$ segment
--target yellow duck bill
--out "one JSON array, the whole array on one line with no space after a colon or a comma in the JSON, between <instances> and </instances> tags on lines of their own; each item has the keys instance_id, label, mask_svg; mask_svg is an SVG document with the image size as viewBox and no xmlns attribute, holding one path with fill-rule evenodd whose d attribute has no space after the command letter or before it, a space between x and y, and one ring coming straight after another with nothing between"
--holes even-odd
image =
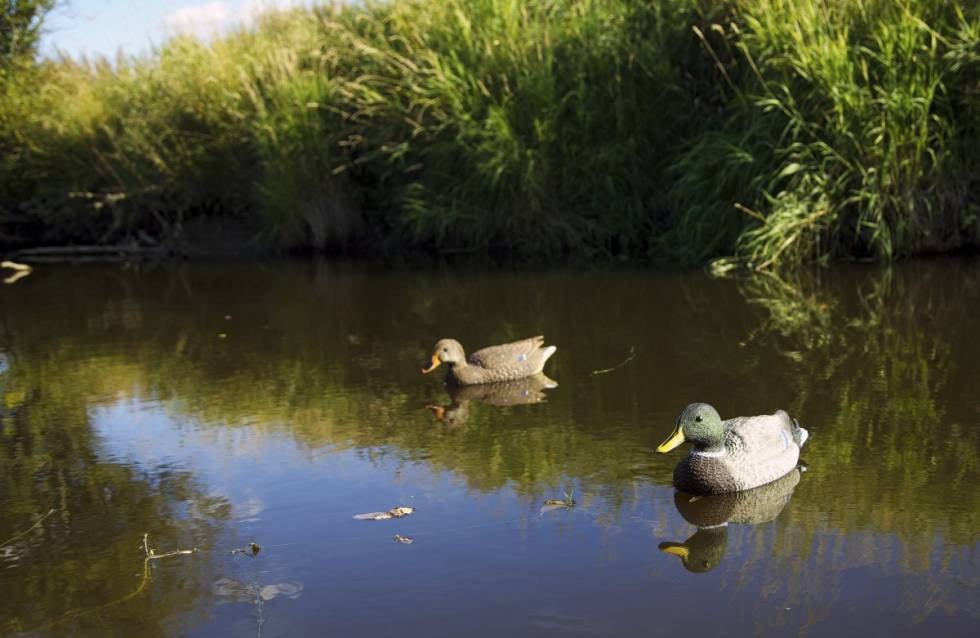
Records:
<instances>
[{"instance_id":1,"label":"yellow duck bill","mask_svg":"<svg viewBox=\"0 0 980 638\"><path fill-rule=\"evenodd\" d=\"M682 544L665 542L659 544L658 548L665 553L676 556L682 559L687 559L690 555L690 549L686 546Z\"/></svg>"},{"instance_id":2,"label":"yellow duck bill","mask_svg":"<svg viewBox=\"0 0 980 638\"><path fill-rule=\"evenodd\" d=\"M655 450L660 453L665 453L674 449L686 441L684 435L681 425L678 425L673 433L661 444Z\"/></svg>"}]
</instances>

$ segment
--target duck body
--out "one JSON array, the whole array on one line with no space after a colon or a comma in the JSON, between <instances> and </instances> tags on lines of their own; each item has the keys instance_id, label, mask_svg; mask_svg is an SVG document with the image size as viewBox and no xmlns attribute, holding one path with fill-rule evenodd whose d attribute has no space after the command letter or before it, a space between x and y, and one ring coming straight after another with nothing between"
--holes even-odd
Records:
<instances>
[{"instance_id":1,"label":"duck body","mask_svg":"<svg viewBox=\"0 0 980 638\"><path fill-rule=\"evenodd\" d=\"M430 372L444 362L448 367L446 377L447 383L459 386L464 386L511 381L528 377L541 373L548 358L558 349L554 346L544 346L544 339L541 335L507 344L487 347L466 356L460 343L452 339L443 339L436 343L430 364L422 373Z\"/></svg>"},{"instance_id":2,"label":"duck body","mask_svg":"<svg viewBox=\"0 0 980 638\"><path fill-rule=\"evenodd\" d=\"M731 493L750 489L769 483L786 475L797 467L800 451L808 436L808 432L783 410L777 410L774 414L735 418L722 421L713 407L703 403L690 404L681 414L674 433L658 448L658 452L668 452L685 441L690 441L694 444L688 455L677 464L674 473L674 485L679 490L698 495Z\"/></svg>"}]
</instances>

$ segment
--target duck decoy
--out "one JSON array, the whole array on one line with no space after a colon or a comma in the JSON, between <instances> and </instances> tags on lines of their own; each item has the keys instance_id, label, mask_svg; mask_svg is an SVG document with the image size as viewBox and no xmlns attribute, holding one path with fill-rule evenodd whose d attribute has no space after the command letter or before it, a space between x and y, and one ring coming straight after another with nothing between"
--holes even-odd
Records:
<instances>
[{"instance_id":1,"label":"duck decoy","mask_svg":"<svg viewBox=\"0 0 980 638\"><path fill-rule=\"evenodd\" d=\"M423 374L430 372L444 362L448 367L446 378L449 383L462 386L509 381L524 378L540 373L549 357L558 349L554 346L544 346L544 339L541 335L515 342L484 348L466 356L461 344L453 339L442 339L436 343L430 365L422 370Z\"/></svg>"},{"instance_id":2,"label":"duck decoy","mask_svg":"<svg viewBox=\"0 0 980 638\"><path fill-rule=\"evenodd\" d=\"M679 490L693 494L718 494L751 489L778 479L796 468L801 448L808 438L808 432L783 410L777 410L774 414L734 418L722 421L716 409L705 403L691 403L680 413L674 431L656 450L661 453L669 452L686 441L694 444L689 453L674 469L674 486Z\"/></svg>"}]
</instances>

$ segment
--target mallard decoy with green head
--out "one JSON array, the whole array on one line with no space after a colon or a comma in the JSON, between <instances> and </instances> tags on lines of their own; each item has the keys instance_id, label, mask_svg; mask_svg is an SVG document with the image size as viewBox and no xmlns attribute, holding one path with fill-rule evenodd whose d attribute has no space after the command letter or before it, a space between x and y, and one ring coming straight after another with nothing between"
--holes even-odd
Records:
<instances>
[{"instance_id":1,"label":"mallard decoy with green head","mask_svg":"<svg viewBox=\"0 0 980 638\"><path fill-rule=\"evenodd\" d=\"M689 453L676 467L674 473L674 484L677 489L693 494L717 494L747 490L776 480L796 468L801 448L808 437L808 432L783 410L777 410L774 414L734 418L722 421L718 413L711 405L704 403L692 403L683 410L678 418L674 432L656 450L661 453L669 452L686 441L694 444Z\"/></svg>"},{"instance_id":2,"label":"mallard decoy with green head","mask_svg":"<svg viewBox=\"0 0 980 638\"><path fill-rule=\"evenodd\" d=\"M544 346L544 339L541 335L515 342L484 348L466 356L461 344L453 339L442 339L436 343L431 359L431 365L422 369L423 373L431 372L444 362L448 367L446 378L449 383L462 386L507 381L519 379L540 373L549 357L556 351L556 346Z\"/></svg>"}]
</instances>

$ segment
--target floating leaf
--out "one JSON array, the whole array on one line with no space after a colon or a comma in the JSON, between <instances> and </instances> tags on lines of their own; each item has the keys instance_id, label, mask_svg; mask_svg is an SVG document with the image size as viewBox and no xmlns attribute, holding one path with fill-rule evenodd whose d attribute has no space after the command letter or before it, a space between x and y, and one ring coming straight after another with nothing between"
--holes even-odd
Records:
<instances>
[{"instance_id":1,"label":"floating leaf","mask_svg":"<svg viewBox=\"0 0 980 638\"><path fill-rule=\"evenodd\" d=\"M232 550L232 554L247 554L253 556L257 555L261 550L261 546L254 542L251 542L245 547Z\"/></svg>"},{"instance_id":2,"label":"floating leaf","mask_svg":"<svg viewBox=\"0 0 980 638\"><path fill-rule=\"evenodd\" d=\"M255 584L244 583L230 578L222 578L214 582L214 592L217 597L239 602L253 602L257 597L264 601L269 601L279 597L285 597L293 599L298 598L304 587L301 583L291 582L284 582L262 586Z\"/></svg>"},{"instance_id":3,"label":"floating leaf","mask_svg":"<svg viewBox=\"0 0 980 638\"><path fill-rule=\"evenodd\" d=\"M414 512L414 508L405 506L399 506L385 512L374 512L356 515L352 518L359 520L387 520L393 518L398 518L412 514Z\"/></svg>"},{"instance_id":4,"label":"floating leaf","mask_svg":"<svg viewBox=\"0 0 980 638\"><path fill-rule=\"evenodd\" d=\"M567 505L554 503L546 504L540 508L539 512L543 514L544 513L560 509L566 509Z\"/></svg>"},{"instance_id":5,"label":"floating leaf","mask_svg":"<svg viewBox=\"0 0 980 638\"><path fill-rule=\"evenodd\" d=\"M276 584L263 586L259 591L259 595L263 601L268 601L278 597L285 597L293 599L298 598L303 588L302 584L285 582Z\"/></svg>"},{"instance_id":6,"label":"floating leaf","mask_svg":"<svg viewBox=\"0 0 980 638\"><path fill-rule=\"evenodd\" d=\"M548 499L544 501L544 505L540 510L541 513L552 511L557 509L572 508L576 503L571 493L567 492L566 491L564 499Z\"/></svg>"}]
</instances>

